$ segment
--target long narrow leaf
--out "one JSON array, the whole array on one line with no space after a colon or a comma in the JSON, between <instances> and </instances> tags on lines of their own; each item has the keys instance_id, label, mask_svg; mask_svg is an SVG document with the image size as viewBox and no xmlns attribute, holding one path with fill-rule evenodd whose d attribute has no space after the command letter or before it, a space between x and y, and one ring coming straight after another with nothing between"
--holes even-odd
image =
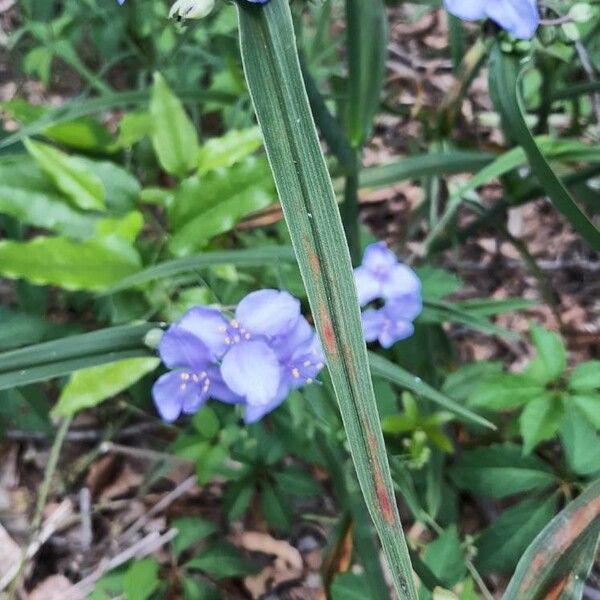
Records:
<instances>
[{"instance_id":1,"label":"long narrow leaf","mask_svg":"<svg viewBox=\"0 0 600 600\"><path fill-rule=\"evenodd\" d=\"M322 340L362 492L380 537L397 593L401 599L416 600L416 594L408 551L398 513L369 370L350 258L330 178L317 136L300 70L291 15L287 0L273 0L262 7L245 2L238 5L242 54L245 72L284 212L317 327Z\"/></svg>"},{"instance_id":2,"label":"long narrow leaf","mask_svg":"<svg viewBox=\"0 0 600 600\"><path fill-rule=\"evenodd\" d=\"M452 412L466 420L492 429L496 429L494 424L463 406L445 395L439 392L419 378L379 355L374 353L369 353L369 361L372 373L390 382L412 391L430 400L443 408Z\"/></svg>"},{"instance_id":3,"label":"long narrow leaf","mask_svg":"<svg viewBox=\"0 0 600 600\"><path fill-rule=\"evenodd\" d=\"M600 480L595 480L578 498L567 505L538 535L521 558L514 574L504 595L502 600L537 600L543 598L558 598L566 586L570 585L574 569L580 571L582 567L591 564L586 558L593 559L593 554L600 531ZM591 551L592 556L584 556Z\"/></svg>"},{"instance_id":4,"label":"long narrow leaf","mask_svg":"<svg viewBox=\"0 0 600 600\"><path fill-rule=\"evenodd\" d=\"M517 57L503 53L497 45L492 52L490 67L490 91L497 109L500 113L508 133L515 139L525 152L532 170L540 183L559 211L566 217L577 232L596 250L600 249L600 232L574 200L565 186L548 163L532 135L524 119L519 90L520 79L522 71Z\"/></svg>"},{"instance_id":5,"label":"long narrow leaf","mask_svg":"<svg viewBox=\"0 0 600 600\"><path fill-rule=\"evenodd\" d=\"M254 267L283 262L295 263L295 257L292 249L288 246L277 246L276 247L234 250L211 251L183 258L166 261L150 267L122 280L105 292L108 294L158 280L176 276L203 268L221 265L230 264L240 267Z\"/></svg>"}]
</instances>

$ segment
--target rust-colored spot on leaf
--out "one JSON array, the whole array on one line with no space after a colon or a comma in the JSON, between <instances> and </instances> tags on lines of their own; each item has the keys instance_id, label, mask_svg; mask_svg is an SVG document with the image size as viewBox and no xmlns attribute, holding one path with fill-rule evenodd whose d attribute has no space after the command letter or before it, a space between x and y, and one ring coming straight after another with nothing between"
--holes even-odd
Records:
<instances>
[{"instance_id":1,"label":"rust-colored spot on leaf","mask_svg":"<svg viewBox=\"0 0 600 600\"><path fill-rule=\"evenodd\" d=\"M378 504L385 520L391 525L395 525L395 515L392 501L384 481L380 462L376 460L377 452L377 443L376 438L372 431L367 432L369 446L371 457L371 463L373 467L373 474Z\"/></svg>"},{"instance_id":2,"label":"rust-colored spot on leaf","mask_svg":"<svg viewBox=\"0 0 600 600\"><path fill-rule=\"evenodd\" d=\"M538 551L531 561L530 566L519 587L519 593L524 596L529 590L535 586L544 567L547 563L564 554L577 540L600 514L600 497L595 497L593 500L573 513L566 522L544 541L543 548ZM552 595L556 585L544 596L544 600L551 600L559 596Z\"/></svg>"},{"instance_id":3,"label":"rust-colored spot on leaf","mask_svg":"<svg viewBox=\"0 0 600 600\"><path fill-rule=\"evenodd\" d=\"M337 345L334 332L333 325L326 306L321 305L319 309L319 319L321 327L322 341L325 347L326 352L330 355L337 355Z\"/></svg>"},{"instance_id":4,"label":"rust-colored spot on leaf","mask_svg":"<svg viewBox=\"0 0 600 600\"><path fill-rule=\"evenodd\" d=\"M558 600L567 585L569 581L569 577L565 577L557 582L549 589L547 593L543 598L543 600Z\"/></svg>"}]
</instances>

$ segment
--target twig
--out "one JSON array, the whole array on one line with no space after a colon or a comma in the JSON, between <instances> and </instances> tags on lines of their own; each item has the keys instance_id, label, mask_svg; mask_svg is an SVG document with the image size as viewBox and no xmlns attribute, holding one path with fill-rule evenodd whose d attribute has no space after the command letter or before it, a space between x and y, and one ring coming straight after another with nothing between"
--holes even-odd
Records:
<instances>
[{"instance_id":1,"label":"twig","mask_svg":"<svg viewBox=\"0 0 600 600\"><path fill-rule=\"evenodd\" d=\"M175 538L179 531L173 528L161 535L157 532L153 532L109 560L102 562L91 575L82 580L63 596L62 600L82 600L88 596L93 590L96 582L106 573L118 567L132 559L141 559L153 553Z\"/></svg>"},{"instance_id":2,"label":"twig","mask_svg":"<svg viewBox=\"0 0 600 600\"><path fill-rule=\"evenodd\" d=\"M99 448L99 452L103 454L106 453L111 452L142 459L157 461L167 461L171 463L194 464L188 459L161 452L147 449L135 448L123 445L113 443L109 441L104 441Z\"/></svg>"},{"instance_id":3,"label":"twig","mask_svg":"<svg viewBox=\"0 0 600 600\"><path fill-rule=\"evenodd\" d=\"M189 477L179 484L176 488L166 495L146 513L139 518L127 529L121 534L120 539L121 542L125 541L147 524L152 517L162 512L176 500L193 488L196 484L196 476L194 475Z\"/></svg>"}]
</instances>

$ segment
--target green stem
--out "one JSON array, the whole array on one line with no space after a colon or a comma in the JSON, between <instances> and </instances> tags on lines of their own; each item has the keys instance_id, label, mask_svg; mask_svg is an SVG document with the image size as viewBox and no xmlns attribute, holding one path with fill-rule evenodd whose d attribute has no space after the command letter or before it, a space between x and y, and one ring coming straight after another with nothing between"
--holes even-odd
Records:
<instances>
[{"instance_id":1,"label":"green stem","mask_svg":"<svg viewBox=\"0 0 600 600\"><path fill-rule=\"evenodd\" d=\"M341 215L353 265L357 266L361 261L359 230L359 197L358 193L359 185L359 161L357 156L354 155L352 169L346 176L344 190L344 201L341 208Z\"/></svg>"}]
</instances>

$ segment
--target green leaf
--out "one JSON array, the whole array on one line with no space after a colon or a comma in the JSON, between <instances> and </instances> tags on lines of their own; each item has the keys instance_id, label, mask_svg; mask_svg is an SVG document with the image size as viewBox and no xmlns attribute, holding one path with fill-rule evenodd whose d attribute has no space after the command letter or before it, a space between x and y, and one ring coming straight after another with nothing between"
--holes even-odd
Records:
<instances>
[{"instance_id":1,"label":"green leaf","mask_svg":"<svg viewBox=\"0 0 600 600\"><path fill-rule=\"evenodd\" d=\"M541 442L552 438L556 433L560 425L560 422L564 414L564 407L561 399L555 396L547 395L541 395L528 402L520 416L519 421L520 431L524 442L523 453L528 454Z\"/></svg>"},{"instance_id":2,"label":"green leaf","mask_svg":"<svg viewBox=\"0 0 600 600\"><path fill-rule=\"evenodd\" d=\"M41 236L27 242L7 241L0 241L0 273L6 277L25 280L38 285L54 285L70 290L101 291L139 270L140 260L136 251L130 244L116 237L109 237L78 242L61 237L47 237Z\"/></svg>"},{"instance_id":3,"label":"green leaf","mask_svg":"<svg viewBox=\"0 0 600 600\"><path fill-rule=\"evenodd\" d=\"M204 577L200 580L193 579L189 577L182 578L182 584L184 595L184 600L221 600L222 597L219 589L209 582Z\"/></svg>"},{"instance_id":4,"label":"green leaf","mask_svg":"<svg viewBox=\"0 0 600 600\"><path fill-rule=\"evenodd\" d=\"M154 559L145 559L133 562L127 571L124 577L124 591L126 600L146 600L152 597L159 585L158 573L159 565Z\"/></svg>"},{"instance_id":5,"label":"green leaf","mask_svg":"<svg viewBox=\"0 0 600 600\"><path fill-rule=\"evenodd\" d=\"M596 430L587 420L584 413L579 410L575 405L567 404L564 418L561 424L559 434L565 454L566 459L570 470L579 475L589 475L600 471L600 436Z\"/></svg>"},{"instance_id":6,"label":"green leaf","mask_svg":"<svg viewBox=\"0 0 600 600\"><path fill-rule=\"evenodd\" d=\"M295 263L295 258L292 248L285 246L271 246L273 247L236 250L209 251L191 256L164 262L152 266L124 279L109 289L106 293L115 293L133 287L162 279L171 278L187 273L220 265L234 265L240 267L264 267L270 264L275 265L282 262Z\"/></svg>"},{"instance_id":7,"label":"green leaf","mask_svg":"<svg viewBox=\"0 0 600 600\"><path fill-rule=\"evenodd\" d=\"M449 374L443 384L442 390L445 394L464 404L480 385L482 381L487 380L490 376L500 374L504 368L500 361L480 361L463 365L457 370Z\"/></svg>"},{"instance_id":8,"label":"green leaf","mask_svg":"<svg viewBox=\"0 0 600 600\"><path fill-rule=\"evenodd\" d=\"M351 144L358 149L370 134L373 120L380 104L387 53L387 40L388 36L387 17L383 0L371 0L367 2L360 0L346 0L346 33L348 57L348 135Z\"/></svg>"},{"instance_id":9,"label":"green leaf","mask_svg":"<svg viewBox=\"0 0 600 600\"><path fill-rule=\"evenodd\" d=\"M69 331L73 327L53 323L46 318L37 314L32 314L25 312L10 310L0 307L0 323L2 323L2 327L0 327L0 351L16 348L28 344L32 344L56 337Z\"/></svg>"},{"instance_id":10,"label":"green leaf","mask_svg":"<svg viewBox=\"0 0 600 600\"><path fill-rule=\"evenodd\" d=\"M337 574L334 579L331 586L330 592L332 600L364 600L369 597L369 589L364 576L349 572Z\"/></svg>"},{"instance_id":11,"label":"green leaf","mask_svg":"<svg viewBox=\"0 0 600 600\"><path fill-rule=\"evenodd\" d=\"M196 517L183 517L172 521L171 526L178 530L178 533L172 542L173 551L177 557L183 552L199 541L204 539L218 531L218 527L215 523Z\"/></svg>"},{"instance_id":12,"label":"green leaf","mask_svg":"<svg viewBox=\"0 0 600 600\"><path fill-rule=\"evenodd\" d=\"M558 333L546 330L538 326L533 326L531 332L532 340L535 347L544 367L546 377L545 381L548 382L556 380L560 378L566 368L567 356L565 347L561 337Z\"/></svg>"},{"instance_id":13,"label":"green leaf","mask_svg":"<svg viewBox=\"0 0 600 600\"><path fill-rule=\"evenodd\" d=\"M210 440L216 436L220 429L220 422L214 410L208 406L203 406L200 410L195 413L192 418L192 423L194 427L203 439Z\"/></svg>"},{"instance_id":14,"label":"green leaf","mask_svg":"<svg viewBox=\"0 0 600 600\"><path fill-rule=\"evenodd\" d=\"M181 178L196 168L199 148L195 127L186 113L181 102L169 87L164 79L159 73L155 73L150 104L150 113L153 120L152 143L160 165L166 172Z\"/></svg>"},{"instance_id":15,"label":"green leaf","mask_svg":"<svg viewBox=\"0 0 600 600\"><path fill-rule=\"evenodd\" d=\"M309 473L298 467L289 467L282 471L273 474L277 486L280 492L286 495L294 497L312 497L317 496L322 493L322 489Z\"/></svg>"},{"instance_id":16,"label":"green leaf","mask_svg":"<svg viewBox=\"0 0 600 600\"><path fill-rule=\"evenodd\" d=\"M359 183L362 188L375 189L392 186L402 181L446 174L451 174L476 171L486 166L494 160L495 155L479 151L451 150L446 152L421 154L406 157L399 161L374 167L370 167L362 170L359 177Z\"/></svg>"},{"instance_id":17,"label":"green leaf","mask_svg":"<svg viewBox=\"0 0 600 600\"><path fill-rule=\"evenodd\" d=\"M522 101L519 90L520 80L522 76L520 57L503 53L498 44L493 49L490 61L490 92L495 105L502 117L504 125L510 136L524 149L533 173L559 211L566 217L577 232L596 250L600 250L600 232L576 203L562 182L551 167L530 132L523 115Z\"/></svg>"},{"instance_id":18,"label":"green leaf","mask_svg":"<svg viewBox=\"0 0 600 600\"><path fill-rule=\"evenodd\" d=\"M471 411L433 388L419 378L406 371L397 365L377 354L371 352L368 354L369 362L373 375L380 377L390 382L412 391L436 403L455 414L464 419L482 425L491 429L495 429L494 425L484 418Z\"/></svg>"},{"instance_id":19,"label":"green leaf","mask_svg":"<svg viewBox=\"0 0 600 600\"><path fill-rule=\"evenodd\" d=\"M172 252L176 255L186 255L204 246L213 238L234 228L236 224L248 215L268 207L275 201L275 195L261 186L253 186L244 189L227 198L223 198L219 204L199 214L174 233L169 245Z\"/></svg>"},{"instance_id":20,"label":"green leaf","mask_svg":"<svg viewBox=\"0 0 600 600\"><path fill-rule=\"evenodd\" d=\"M262 145L262 136L258 127L255 127L243 130L230 130L223 136L208 140L200 149L198 157L198 171L200 175L216 169L228 168L257 151Z\"/></svg>"},{"instance_id":21,"label":"green leaf","mask_svg":"<svg viewBox=\"0 0 600 600\"><path fill-rule=\"evenodd\" d=\"M430 567L432 571L447 587L451 588L463 578L466 572L466 563L456 525L451 525L439 535L437 539L427 545L424 554L424 561Z\"/></svg>"},{"instance_id":22,"label":"green leaf","mask_svg":"<svg viewBox=\"0 0 600 600\"><path fill-rule=\"evenodd\" d=\"M553 495L544 499L532 498L524 501L503 511L499 517L488 527L482 531L476 542L478 553L475 565L482 574L493 572L510 573L514 568L519 558L531 542L540 531L553 517L557 500Z\"/></svg>"},{"instance_id":23,"label":"green leaf","mask_svg":"<svg viewBox=\"0 0 600 600\"><path fill-rule=\"evenodd\" d=\"M260 493L260 503L262 515L272 528L279 531L285 531L289 530L293 522L293 514L288 499L285 498L280 490L276 487L267 482L264 482Z\"/></svg>"},{"instance_id":24,"label":"green leaf","mask_svg":"<svg viewBox=\"0 0 600 600\"><path fill-rule=\"evenodd\" d=\"M589 392L600 389L600 361L597 360L587 361L588 362L581 363L574 368L571 374L569 382L569 388L576 392Z\"/></svg>"},{"instance_id":25,"label":"green leaf","mask_svg":"<svg viewBox=\"0 0 600 600\"><path fill-rule=\"evenodd\" d=\"M236 577L242 576L255 573L257 569L236 547L230 544L224 542L213 545L185 564L185 568L204 571L218 579Z\"/></svg>"},{"instance_id":26,"label":"green leaf","mask_svg":"<svg viewBox=\"0 0 600 600\"><path fill-rule=\"evenodd\" d=\"M25 143L25 147L43 172L49 177L59 190L63 192L74 206L86 210L102 210L105 206L104 202L105 192L102 182L98 177L83 166L75 159L48 145L27 139Z\"/></svg>"},{"instance_id":27,"label":"green leaf","mask_svg":"<svg viewBox=\"0 0 600 600\"><path fill-rule=\"evenodd\" d=\"M398 513L368 364L351 262L332 185L311 114L298 61L292 17L287 0L272 0L264 6L254 6L250 3L238 3L242 56L246 77L265 143L280 199L316 325L323 343L329 371L341 413L362 492L380 538L398 596L402 600L416 598L409 556Z\"/></svg>"},{"instance_id":28,"label":"green leaf","mask_svg":"<svg viewBox=\"0 0 600 600\"><path fill-rule=\"evenodd\" d=\"M576 499L570 502L537 536L527 548L523 549L513 556L522 555L502 600L536 600L540 598L558 597L554 595L565 578L585 581L593 560L600 530L600 480L596 480ZM580 598L582 595L565 596L561 595L560 600ZM567 581L570 588L574 583ZM575 587L581 590L581 585Z\"/></svg>"},{"instance_id":29,"label":"green leaf","mask_svg":"<svg viewBox=\"0 0 600 600\"><path fill-rule=\"evenodd\" d=\"M457 462L449 471L449 475L458 488L489 498L502 498L515 494L547 487L557 480L546 464L535 456L522 456L522 447L509 443L504 443L462 452Z\"/></svg>"},{"instance_id":30,"label":"green leaf","mask_svg":"<svg viewBox=\"0 0 600 600\"><path fill-rule=\"evenodd\" d=\"M482 407L497 411L509 409L517 407L545 393L544 388L535 382L532 381L522 374L502 373L491 376L483 381L475 390L469 398L469 403L471 406Z\"/></svg>"},{"instance_id":31,"label":"green leaf","mask_svg":"<svg viewBox=\"0 0 600 600\"><path fill-rule=\"evenodd\" d=\"M25 224L77 238L84 238L93 234L97 216L80 212L69 203L64 196L57 192L52 184L36 165L24 155L9 161L3 161L0 165L0 212L11 216Z\"/></svg>"},{"instance_id":32,"label":"green leaf","mask_svg":"<svg viewBox=\"0 0 600 600\"><path fill-rule=\"evenodd\" d=\"M145 375L155 370L161 362L158 358L135 358L104 365L98 366L78 371L71 376L71 378L62 391L57 404L52 411L55 416L71 416L84 409L93 407L127 389Z\"/></svg>"},{"instance_id":33,"label":"green leaf","mask_svg":"<svg viewBox=\"0 0 600 600\"><path fill-rule=\"evenodd\" d=\"M588 394L577 394L569 398L569 401L573 403L586 417L586 418L596 429L600 429L600 394L596 395Z\"/></svg>"},{"instance_id":34,"label":"green leaf","mask_svg":"<svg viewBox=\"0 0 600 600\"><path fill-rule=\"evenodd\" d=\"M53 429L48 413L49 409L46 399L34 389L28 388L15 388L0 391L0 426L15 428L26 431L34 431L48 433L52 433Z\"/></svg>"},{"instance_id":35,"label":"green leaf","mask_svg":"<svg viewBox=\"0 0 600 600\"><path fill-rule=\"evenodd\" d=\"M116 327L64 338L2 353L0 353L0 389L16 387L65 375L81 369L111 362L126 358L147 356L153 354L145 344L144 339L149 332L158 326L154 324L146 323Z\"/></svg>"}]
</instances>

